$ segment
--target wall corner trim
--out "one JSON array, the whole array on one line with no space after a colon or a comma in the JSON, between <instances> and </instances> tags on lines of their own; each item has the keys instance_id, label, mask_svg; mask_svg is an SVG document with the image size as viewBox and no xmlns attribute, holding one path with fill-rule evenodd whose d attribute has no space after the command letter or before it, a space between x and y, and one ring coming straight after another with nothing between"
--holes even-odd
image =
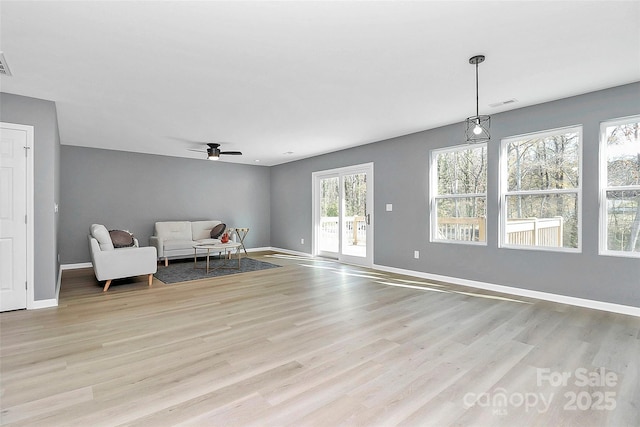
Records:
<instances>
[{"instance_id":1,"label":"wall corner trim","mask_svg":"<svg viewBox=\"0 0 640 427\"><path fill-rule=\"evenodd\" d=\"M379 270L399 274L407 275L432 280L436 280L469 287L513 295L526 297L569 305L633 316L640 317L640 307L629 306L599 301L580 298L556 294L513 287L453 277L397 268L374 264L373 268Z\"/></svg>"}]
</instances>

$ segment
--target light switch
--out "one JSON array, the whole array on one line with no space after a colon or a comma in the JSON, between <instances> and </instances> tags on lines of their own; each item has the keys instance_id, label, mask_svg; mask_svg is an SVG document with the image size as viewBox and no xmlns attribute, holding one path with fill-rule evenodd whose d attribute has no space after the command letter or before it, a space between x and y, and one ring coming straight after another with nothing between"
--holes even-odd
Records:
<instances>
[{"instance_id":1,"label":"light switch","mask_svg":"<svg viewBox=\"0 0 640 427\"><path fill-rule=\"evenodd\" d=\"M388 203L387 205L386 203L386 211L390 211L388 212L392 211L393 207L392 204Z\"/></svg>"}]
</instances>

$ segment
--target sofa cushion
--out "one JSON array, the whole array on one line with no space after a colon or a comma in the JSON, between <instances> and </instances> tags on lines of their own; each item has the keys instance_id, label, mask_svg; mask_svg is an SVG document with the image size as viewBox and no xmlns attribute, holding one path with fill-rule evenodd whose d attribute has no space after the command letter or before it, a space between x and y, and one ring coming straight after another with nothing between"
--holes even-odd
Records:
<instances>
[{"instance_id":1,"label":"sofa cushion","mask_svg":"<svg viewBox=\"0 0 640 427\"><path fill-rule=\"evenodd\" d=\"M114 248L118 248L131 247L135 245L134 237L130 232L123 230L109 230L109 234L114 247Z\"/></svg>"},{"instance_id":2,"label":"sofa cushion","mask_svg":"<svg viewBox=\"0 0 640 427\"><path fill-rule=\"evenodd\" d=\"M114 246L109 233L105 226L100 224L91 224L90 230L91 236L95 238L98 242L101 250L105 251L106 250L114 250Z\"/></svg>"},{"instance_id":3,"label":"sofa cushion","mask_svg":"<svg viewBox=\"0 0 640 427\"><path fill-rule=\"evenodd\" d=\"M155 222L156 236L160 237L166 240L192 240L191 229L191 223L188 221L169 221L165 222Z\"/></svg>"},{"instance_id":4,"label":"sofa cushion","mask_svg":"<svg viewBox=\"0 0 640 427\"><path fill-rule=\"evenodd\" d=\"M221 221L213 220L209 220L207 221L195 221L191 222L191 228L192 232L191 239L195 241L198 240L208 238L210 237L211 230L217 225L221 223Z\"/></svg>"},{"instance_id":5,"label":"sofa cushion","mask_svg":"<svg viewBox=\"0 0 640 427\"><path fill-rule=\"evenodd\" d=\"M178 250L182 249L191 248L194 244L194 242L190 240L179 239L176 239L172 240L165 240L164 243L164 251Z\"/></svg>"}]
</instances>

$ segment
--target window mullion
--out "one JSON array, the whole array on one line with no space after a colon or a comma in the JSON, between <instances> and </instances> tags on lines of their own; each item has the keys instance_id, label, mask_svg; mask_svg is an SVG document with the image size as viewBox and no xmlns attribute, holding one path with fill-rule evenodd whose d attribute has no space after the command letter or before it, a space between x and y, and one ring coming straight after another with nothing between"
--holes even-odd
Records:
<instances>
[{"instance_id":1,"label":"window mullion","mask_svg":"<svg viewBox=\"0 0 640 427\"><path fill-rule=\"evenodd\" d=\"M486 197L486 193L470 193L466 194L445 194L441 195L439 194L434 196L434 198L439 199L461 198Z\"/></svg>"},{"instance_id":2,"label":"window mullion","mask_svg":"<svg viewBox=\"0 0 640 427\"><path fill-rule=\"evenodd\" d=\"M640 190L640 185L628 185L626 186L609 186L603 187L604 191L636 191Z\"/></svg>"},{"instance_id":3,"label":"window mullion","mask_svg":"<svg viewBox=\"0 0 640 427\"><path fill-rule=\"evenodd\" d=\"M548 194L552 195L557 194L567 194L578 193L580 190L580 188L573 188L571 189L565 189L543 190L530 190L512 191L504 192L505 196L513 196L534 195L543 195Z\"/></svg>"}]
</instances>

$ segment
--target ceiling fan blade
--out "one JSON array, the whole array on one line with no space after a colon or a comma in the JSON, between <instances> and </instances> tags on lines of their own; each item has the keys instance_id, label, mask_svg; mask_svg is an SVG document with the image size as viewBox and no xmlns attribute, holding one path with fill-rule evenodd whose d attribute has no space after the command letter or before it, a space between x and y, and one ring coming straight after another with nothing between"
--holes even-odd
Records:
<instances>
[{"instance_id":1,"label":"ceiling fan blade","mask_svg":"<svg viewBox=\"0 0 640 427\"><path fill-rule=\"evenodd\" d=\"M206 150L198 149L186 149L189 151L195 152L202 153L206 152Z\"/></svg>"},{"instance_id":2,"label":"ceiling fan blade","mask_svg":"<svg viewBox=\"0 0 640 427\"><path fill-rule=\"evenodd\" d=\"M221 151L220 154L225 155L242 155L242 152L236 151Z\"/></svg>"}]
</instances>

